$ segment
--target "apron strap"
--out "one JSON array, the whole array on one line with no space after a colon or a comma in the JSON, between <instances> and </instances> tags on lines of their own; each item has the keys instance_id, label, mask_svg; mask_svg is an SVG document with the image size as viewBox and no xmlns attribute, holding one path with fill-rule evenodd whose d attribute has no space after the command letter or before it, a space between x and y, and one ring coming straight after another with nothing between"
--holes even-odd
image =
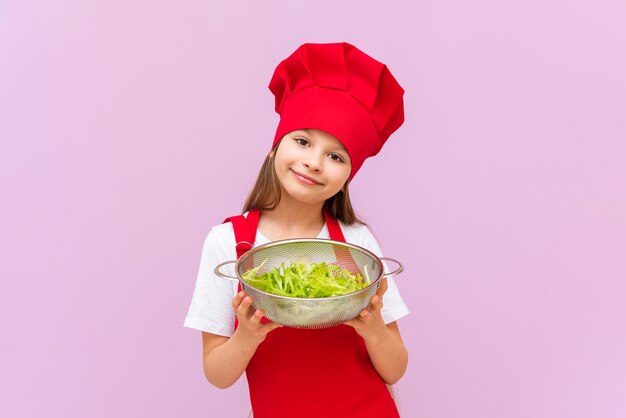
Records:
<instances>
[{"instance_id":1,"label":"apron strap","mask_svg":"<svg viewBox=\"0 0 626 418\"><path fill-rule=\"evenodd\" d=\"M335 241L346 242L344 236L337 220L329 214L327 210L324 207L323 212L329 233L330 239Z\"/></svg>"},{"instance_id":2,"label":"apron strap","mask_svg":"<svg viewBox=\"0 0 626 418\"><path fill-rule=\"evenodd\" d=\"M260 215L260 210L251 210L248 214L247 218L242 215L233 216L225 219L222 223L232 222L236 241L236 246L237 258L239 258L245 253L252 248L255 240L258 222Z\"/></svg>"},{"instance_id":3,"label":"apron strap","mask_svg":"<svg viewBox=\"0 0 626 418\"><path fill-rule=\"evenodd\" d=\"M260 210L256 209L249 211L247 218L242 215L238 215L226 218L222 223L231 222L235 233L237 259L251 249L254 243L256 235L258 222L260 215ZM242 288L241 283L238 283L237 292L241 292ZM238 321L236 317L234 327L236 329L238 325ZM267 322L267 318L262 318L262 322Z\"/></svg>"},{"instance_id":4,"label":"apron strap","mask_svg":"<svg viewBox=\"0 0 626 418\"><path fill-rule=\"evenodd\" d=\"M355 274L361 270L357 265L348 247L334 245L333 247L337 261L341 267L346 269L352 273ZM337 220L333 217L324 208L324 214L331 241L332 240L342 242L346 242L340 226Z\"/></svg>"}]
</instances>

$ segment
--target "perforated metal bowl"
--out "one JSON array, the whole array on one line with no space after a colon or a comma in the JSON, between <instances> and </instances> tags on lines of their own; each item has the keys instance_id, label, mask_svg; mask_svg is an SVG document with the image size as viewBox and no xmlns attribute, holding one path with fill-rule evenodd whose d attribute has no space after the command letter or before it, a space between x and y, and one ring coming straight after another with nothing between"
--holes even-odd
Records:
<instances>
[{"instance_id":1,"label":"perforated metal bowl","mask_svg":"<svg viewBox=\"0 0 626 418\"><path fill-rule=\"evenodd\" d=\"M295 328L312 329L326 328L340 324L357 316L369 303L371 298L376 292L383 277L391 277L403 272L403 265L395 259L386 257L378 257L366 249L356 245L326 239L292 239L271 242L251 249L238 259L224 262L215 267L215 274L224 279L239 281L243 290L253 298L253 309L261 309L266 317L272 321ZM326 262L348 270L353 274L359 273L364 277L369 276L371 283L366 287L355 292L344 295L325 298L300 298L277 295L260 290L247 283L242 277L245 272L262 265L257 274L270 271L284 263L288 265L292 262L304 261L314 263ZM391 261L398 265L397 270L384 274L382 260ZM222 272L221 268L230 264L235 264L236 277Z\"/></svg>"}]
</instances>

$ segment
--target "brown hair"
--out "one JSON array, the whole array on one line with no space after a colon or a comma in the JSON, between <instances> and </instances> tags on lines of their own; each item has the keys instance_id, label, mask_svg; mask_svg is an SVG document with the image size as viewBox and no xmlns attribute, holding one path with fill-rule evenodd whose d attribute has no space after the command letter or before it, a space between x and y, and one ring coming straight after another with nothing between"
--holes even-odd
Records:
<instances>
[{"instance_id":1,"label":"brown hair","mask_svg":"<svg viewBox=\"0 0 626 418\"><path fill-rule=\"evenodd\" d=\"M258 177L243 206L243 212L257 209L260 210L272 210L277 206L281 198L281 191L279 181L274 168L275 152L270 152L267 156L260 170ZM358 218L353 209L350 201L348 189L347 181L344 188L324 202L324 207L332 217L345 224L350 225L357 223L366 224L362 220Z\"/></svg>"}]
</instances>

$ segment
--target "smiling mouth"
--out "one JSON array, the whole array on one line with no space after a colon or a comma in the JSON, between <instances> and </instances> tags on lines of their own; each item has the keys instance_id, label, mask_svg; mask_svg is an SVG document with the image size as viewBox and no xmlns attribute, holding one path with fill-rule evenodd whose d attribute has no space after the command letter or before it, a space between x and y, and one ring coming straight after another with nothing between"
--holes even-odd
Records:
<instances>
[{"instance_id":1,"label":"smiling mouth","mask_svg":"<svg viewBox=\"0 0 626 418\"><path fill-rule=\"evenodd\" d=\"M291 170L294 174L295 176L300 182L311 185L320 185L322 184L313 179L297 172L293 170Z\"/></svg>"}]
</instances>

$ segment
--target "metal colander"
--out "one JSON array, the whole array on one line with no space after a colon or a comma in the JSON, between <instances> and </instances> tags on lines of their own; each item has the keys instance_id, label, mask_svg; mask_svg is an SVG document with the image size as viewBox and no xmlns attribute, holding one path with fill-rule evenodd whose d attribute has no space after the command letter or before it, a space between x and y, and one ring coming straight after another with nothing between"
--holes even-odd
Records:
<instances>
[{"instance_id":1,"label":"metal colander","mask_svg":"<svg viewBox=\"0 0 626 418\"><path fill-rule=\"evenodd\" d=\"M369 303L379 286L381 278L395 276L404 270L400 261L386 257L378 257L366 249L355 245L327 239L291 239L271 242L249 250L237 260L223 262L215 267L215 274L224 279L237 280L241 283L242 288L253 300L252 309L261 309L266 317L274 322L295 328L312 329L326 328L340 324L357 316ZM322 263L333 264L348 270L353 274L359 273L365 278L365 268L372 284L362 289L345 295L325 298L301 298L281 296L262 291L245 282L242 277L245 272L262 264L257 274L270 271L284 263L288 265L292 262L305 261L311 263ZM397 270L384 274L382 260L392 261L398 265ZM235 263L236 276L231 276L221 271L222 266Z\"/></svg>"}]
</instances>

